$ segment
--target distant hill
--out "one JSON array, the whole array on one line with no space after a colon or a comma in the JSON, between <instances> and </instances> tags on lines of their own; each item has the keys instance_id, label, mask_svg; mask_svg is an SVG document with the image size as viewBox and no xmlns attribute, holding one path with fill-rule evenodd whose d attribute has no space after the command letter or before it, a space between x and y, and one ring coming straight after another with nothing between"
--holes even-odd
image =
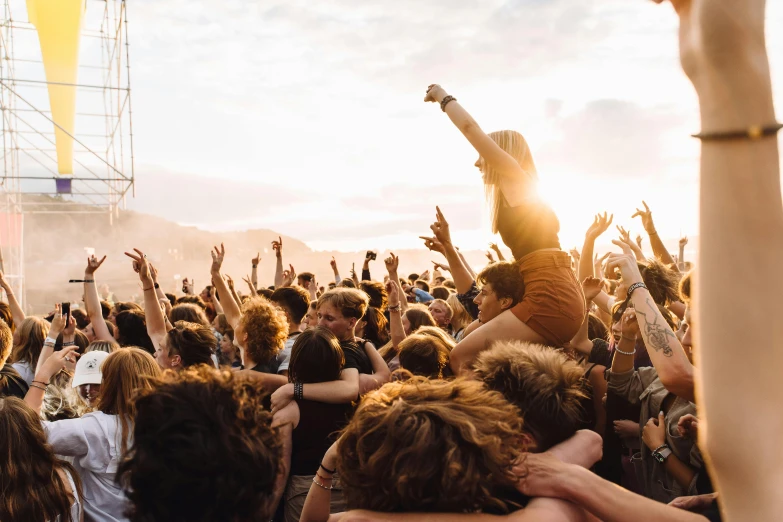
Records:
<instances>
[{"instance_id":1,"label":"distant hill","mask_svg":"<svg viewBox=\"0 0 783 522\"><path fill-rule=\"evenodd\" d=\"M262 260L259 267L259 286L273 285L275 259L270 243L282 234L268 229L227 232L212 232L177 224L155 216L123 210L111 223L108 214L77 213L95 209L85 205L67 204L72 213L26 215L24 226L27 303L33 313L45 313L57 302L71 300L79 303L82 293L82 285L66 283L70 279L81 279L87 258L86 248L93 248L97 256L108 255L107 260L97 274L98 284L107 283L121 300L140 293L137 277L124 253L135 247L145 252L159 270L161 284L167 292L179 293L182 285L173 276L194 278L199 290L209 283L210 249L222 241L228 250L223 272L230 274L243 292L248 291L242 278L250 273L252 258L261 251ZM353 263L360 272L365 252L315 252L302 241L283 235L285 269L292 263L298 272L309 271L315 273L319 283L325 285L334 278L328 261L334 256L343 277L348 277ZM401 275L432 269L431 259L443 261L441 256L423 249L396 251L401 258ZM389 252L378 252L378 260L371 263L372 278L381 280L386 271L382 259ZM486 262L481 251L465 252L472 265L480 269ZM58 202L57 210L62 210L62 203L50 197L52 202Z\"/></svg>"}]
</instances>

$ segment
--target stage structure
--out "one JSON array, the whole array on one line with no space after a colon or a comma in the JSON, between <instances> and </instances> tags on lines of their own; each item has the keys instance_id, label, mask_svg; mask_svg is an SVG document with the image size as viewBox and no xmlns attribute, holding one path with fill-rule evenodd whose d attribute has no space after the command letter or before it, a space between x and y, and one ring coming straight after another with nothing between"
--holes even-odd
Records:
<instances>
[{"instance_id":1,"label":"stage structure","mask_svg":"<svg viewBox=\"0 0 783 522\"><path fill-rule=\"evenodd\" d=\"M125 0L0 0L0 102L2 113L2 180L0 184L0 265L19 298L24 300L24 219L29 214L96 214L95 219L115 219L129 192L135 191L127 11Z\"/></svg>"}]
</instances>

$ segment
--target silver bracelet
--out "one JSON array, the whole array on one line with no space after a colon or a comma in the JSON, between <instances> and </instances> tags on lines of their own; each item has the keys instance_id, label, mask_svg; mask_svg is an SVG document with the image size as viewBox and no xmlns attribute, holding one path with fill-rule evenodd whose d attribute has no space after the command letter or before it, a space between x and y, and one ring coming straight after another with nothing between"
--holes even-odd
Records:
<instances>
[{"instance_id":1,"label":"silver bracelet","mask_svg":"<svg viewBox=\"0 0 783 522\"><path fill-rule=\"evenodd\" d=\"M636 348L634 348L633 352L625 352L621 350L620 350L618 346L615 346L615 351L623 355L630 356L635 355L636 351L637 352Z\"/></svg>"},{"instance_id":2,"label":"silver bracelet","mask_svg":"<svg viewBox=\"0 0 783 522\"><path fill-rule=\"evenodd\" d=\"M326 490L333 490L334 488L334 486L333 485L329 487L326 486L317 481L316 477L313 477L313 483L314 483L322 488Z\"/></svg>"}]
</instances>

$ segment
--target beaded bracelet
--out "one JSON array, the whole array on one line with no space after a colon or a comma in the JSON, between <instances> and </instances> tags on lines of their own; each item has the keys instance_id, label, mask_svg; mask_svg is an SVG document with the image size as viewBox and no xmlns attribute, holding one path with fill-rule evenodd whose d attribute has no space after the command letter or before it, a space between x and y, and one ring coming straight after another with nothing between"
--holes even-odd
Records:
<instances>
[{"instance_id":1,"label":"beaded bracelet","mask_svg":"<svg viewBox=\"0 0 783 522\"><path fill-rule=\"evenodd\" d=\"M298 382L294 382L294 398L298 400L302 400L303 398L303 383Z\"/></svg>"},{"instance_id":2,"label":"beaded bracelet","mask_svg":"<svg viewBox=\"0 0 783 522\"><path fill-rule=\"evenodd\" d=\"M323 484L319 482L318 482L316 477L313 477L313 482L320 487L326 490L332 490L334 489L334 485L328 487Z\"/></svg>"},{"instance_id":3,"label":"beaded bracelet","mask_svg":"<svg viewBox=\"0 0 783 522\"><path fill-rule=\"evenodd\" d=\"M615 347L615 351L620 354L624 355L629 356L635 355L636 351L635 347L634 350L631 352L627 352L620 350L616 345Z\"/></svg>"},{"instance_id":4,"label":"beaded bracelet","mask_svg":"<svg viewBox=\"0 0 783 522\"><path fill-rule=\"evenodd\" d=\"M457 101L457 100L454 96L448 95L444 97L440 104L442 111L445 112L446 110L446 106L452 101Z\"/></svg>"}]
</instances>

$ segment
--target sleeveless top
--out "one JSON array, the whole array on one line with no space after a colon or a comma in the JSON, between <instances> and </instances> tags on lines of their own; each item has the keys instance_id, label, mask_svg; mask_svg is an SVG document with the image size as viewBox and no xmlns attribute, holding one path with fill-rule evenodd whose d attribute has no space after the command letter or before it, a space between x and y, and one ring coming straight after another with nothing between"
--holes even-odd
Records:
<instances>
[{"instance_id":1,"label":"sleeveless top","mask_svg":"<svg viewBox=\"0 0 783 522\"><path fill-rule=\"evenodd\" d=\"M338 433L347 423L353 410L352 404L331 404L301 399L296 401L300 411L300 420L292 435L291 476L310 476L315 474L325 453L337 438Z\"/></svg>"},{"instance_id":2,"label":"sleeveless top","mask_svg":"<svg viewBox=\"0 0 783 522\"><path fill-rule=\"evenodd\" d=\"M559 249L560 245L558 236L560 227L559 220L550 206L540 199L531 199L518 206L512 207L504 204L499 208L497 224L498 231L504 244L511 249L515 259L518 260L535 251L542 249L555 248Z\"/></svg>"}]
</instances>

